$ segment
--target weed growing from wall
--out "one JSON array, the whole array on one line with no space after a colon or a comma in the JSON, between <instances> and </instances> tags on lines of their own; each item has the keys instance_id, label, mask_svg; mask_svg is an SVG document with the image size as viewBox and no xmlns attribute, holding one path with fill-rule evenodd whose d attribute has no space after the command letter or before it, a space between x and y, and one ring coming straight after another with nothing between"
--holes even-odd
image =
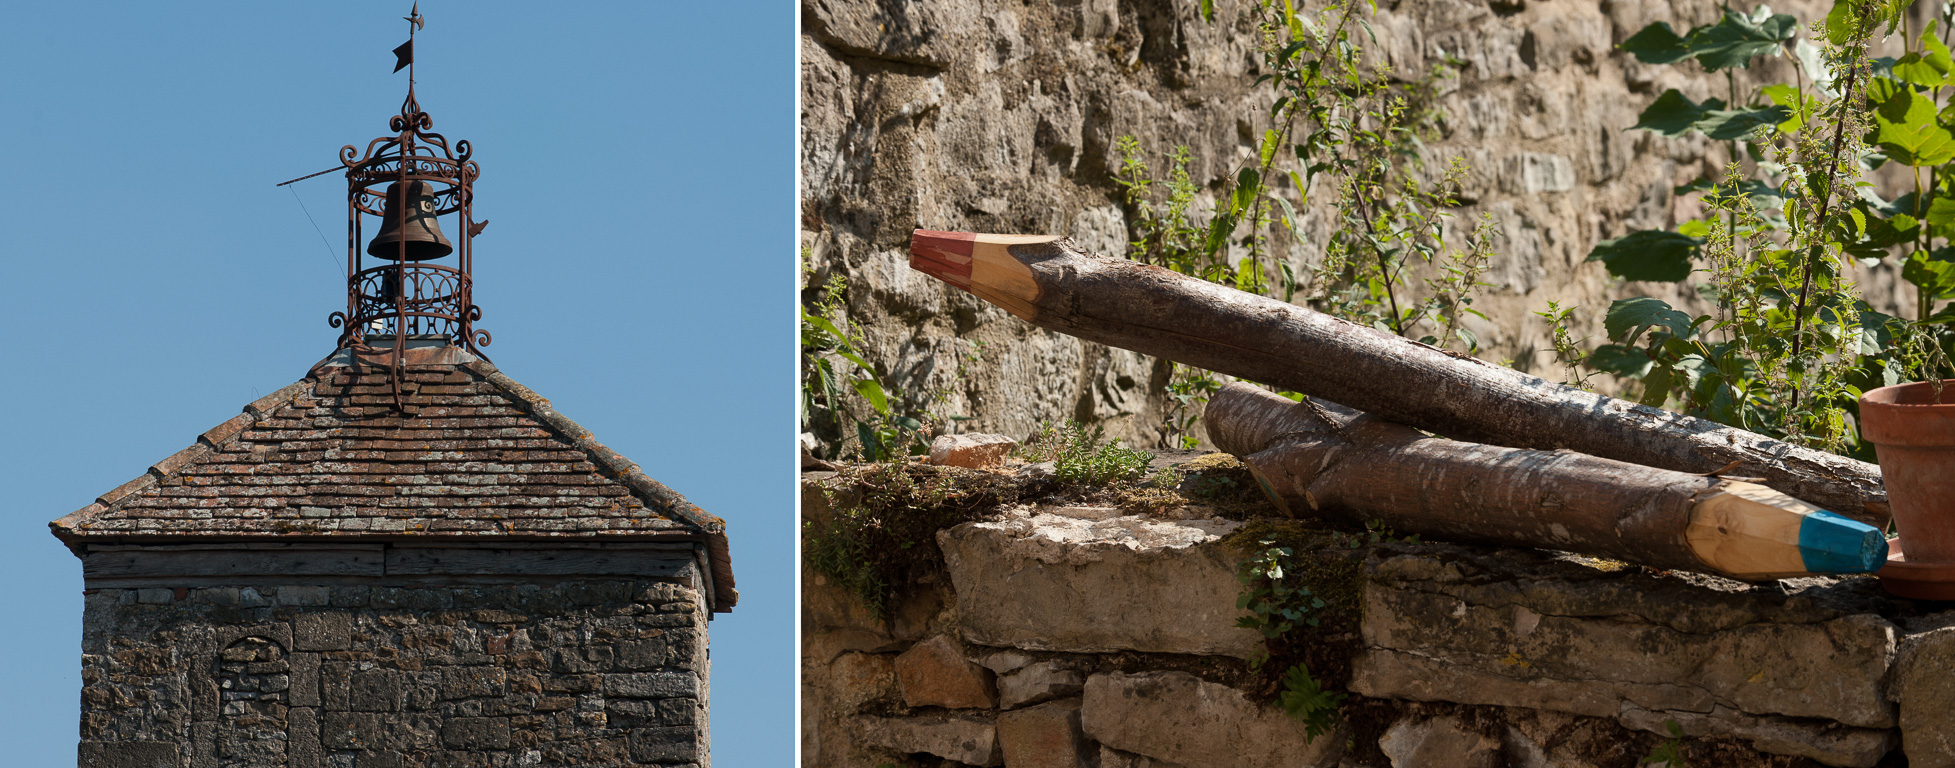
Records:
<instances>
[{"instance_id":1,"label":"weed growing from wall","mask_svg":"<svg viewBox=\"0 0 1955 768\"><path fill-rule=\"evenodd\" d=\"M1116 142L1122 160L1114 179L1123 189L1133 236L1129 257L1253 293L1304 303L1321 311L1440 347L1475 353L1480 341L1463 323L1465 316L1485 317L1471 305L1493 251L1496 230L1490 218L1479 222L1460 249L1446 243L1445 225L1468 167L1456 159L1433 179L1420 162L1424 143L1437 125L1434 82L1451 74L1443 63L1405 83L1386 68L1366 68L1358 41L1371 35L1362 2L1335 2L1320 11L1299 10L1286 0L1265 0L1257 5L1261 75L1256 83L1267 86L1273 103L1254 155L1218 182L1215 204L1202 211L1196 201L1204 189L1188 176L1189 151L1183 146L1167 152L1167 175L1157 180L1138 141L1129 135ZM1176 365L1170 380L1163 443L1192 447L1199 408L1226 380L1206 371ZM1329 233L1306 236L1301 215L1316 193L1328 214ZM1302 269L1272 253L1272 238L1288 239L1292 251L1316 256Z\"/></svg>"},{"instance_id":2,"label":"weed growing from wall","mask_svg":"<svg viewBox=\"0 0 1955 768\"><path fill-rule=\"evenodd\" d=\"M1671 88L1646 107L1634 128L1674 137L1693 132L1728 143L1733 159L1722 175L1677 187L1676 194L1702 193L1708 214L1668 230L1639 231L1599 243L1588 257L1625 281L1688 282L1716 308L1696 318L1658 299L1642 297L1614 301L1603 319L1609 342L1573 355L1557 337L1556 355L1631 384L1640 401L1815 447L1871 459L1870 446L1859 443L1849 420L1863 391L1919 377L1938 381L1954 336L1955 308L1935 306L1955 294L1955 176L1946 172L1955 155L1955 115L1943 110L1955 68L1948 51L1948 8L1917 35L1906 27L1908 0L1842 0L1802 38L1796 19L1761 8L1749 14L1727 9L1718 21L1679 33L1663 23L1652 24L1620 45L1646 64L1695 64L1726 75L1726 98L1695 102ZM1851 258L1870 266L1893 258L1916 293L1915 317L1892 317L1873 310L1847 276ZM1734 73L1762 57L1785 54L1797 60L1797 81L1740 91ZM1914 181L1914 192L1886 201L1861 177L1882 166L1903 166ZM1870 59L1869 41L1900 28L1908 50L1900 59ZM1562 309L1549 307L1551 324Z\"/></svg>"}]
</instances>

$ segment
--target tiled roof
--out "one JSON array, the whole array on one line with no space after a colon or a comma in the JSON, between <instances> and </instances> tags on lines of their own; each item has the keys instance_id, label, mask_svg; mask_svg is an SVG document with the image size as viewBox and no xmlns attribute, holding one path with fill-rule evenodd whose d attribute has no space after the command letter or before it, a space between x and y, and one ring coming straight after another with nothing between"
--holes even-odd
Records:
<instances>
[{"instance_id":1,"label":"tiled roof","mask_svg":"<svg viewBox=\"0 0 1955 768\"><path fill-rule=\"evenodd\" d=\"M733 594L723 523L655 480L487 362L447 347L406 368L404 383L410 414L397 412L388 368L367 364L321 366L306 378L245 407L244 412L204 433L195 444L153 465L147 473L101 496L96 502L49 525L67 543L330 539L594 540L696 538L707 542L722 610Z\"/></svg>"}]
</instances>

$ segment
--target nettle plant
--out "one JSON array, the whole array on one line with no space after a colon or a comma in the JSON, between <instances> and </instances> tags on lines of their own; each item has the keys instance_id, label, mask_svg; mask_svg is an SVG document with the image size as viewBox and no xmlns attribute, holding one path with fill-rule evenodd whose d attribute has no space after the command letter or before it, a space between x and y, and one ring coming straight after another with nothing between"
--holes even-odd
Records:
<instances>
[{"instance_id":1,"label":"nettle plant","mask_svg":"<svg viewBox=\"0 0 1955 768\"><path fill-rule=\"evenodd\" d=\"M1560 358L1618 377L1642 402L1845 454L1871 454L1857 440L1848 418L1863 390L1935 375L1944 362L1955 312L1935 304L1955 295L1955 256L1946 239L1955 232L1955 180L1938 171L1955 158L1954 114L1943 93L1952 85L1946 10L1917 34L1906 28L1909 0L1843 0L1803 38L1796 19L1761 6L1748 14L1726 8L1719 20L1680 34L1664 23L1651 24L1619 46L1647 64L1695 64L1725 77L1726 97L1696 102L1671 88L1644 109L1635 128L1673 137L1693 132L1727 143L1733 158L1721 178L1701 178L1675 189L1676 194L1702 193L1706 214L1667 230L1640 231L1599 243L1588 257L1624 280L1685 283L1714 310L1696 317L1656 297L1615 300L1603 319L1609 342L1584 352L1566 337L1567 309L1549 307ZM1852 258L1869 267L1897 258L1917 300L1915 317L1898 318L1873 310L1849 277ZM1740 89L1736 73L1764 57L1789 54L1797 61L1795 82ZM1886 165L1899 165L1914 178L1914 191L1890 202L1862 177ZM1900 58L1868 58L1869 41L1901 29L1907 52Z\"/></svg>"},{"instance_id":2,"label":"nettle plant","mask_svg":"<svg viewBox=\"0 0 1955 768\"><path fill-rule=\"evenodd\" d=\"M1117 143L1123 161L1114 179L1123 187L1135 238L1129 245L1129 257L1242 290L1288 300L1436 346L1476 352L1480 341L1462 322L1468 315L1486 317L1470 306L1493 251L1494 224L1484 217L1460 249L1448 246L1445 225L1468 167L1456 160L1434 180L1422 163L1425 140L1437 127L1434 81L1450 75L1450 58L1410 81L1398 79L1386 66L1366 66L1359 40L1372 37L1366 16L1377 12L1371 0L1341 0L1315 12L1297 9L1289 0L1262 0L1256 5L1262 72L1255 85L1268 88L1272 103L1254 152L1219 181L1216 202L1204 212L1196 202L1203 188L1188 176L1188 148L1179 146L1167 155L1167 178L1154 179L1138 141L1129 135ZM1193 448L1192 428L1201 404L1224 383L1209 372L1177 365L1169 387L1171 402L1164 433ZM1310 205L1313 188L1328 213L1330 234L1306 237L1299 211ZM1272 237L1286 238L1304 252L1319 251L1319 259L1301 271L1271 253ZM1204 2L1201 15L1213 22L1213 4Z\"/></svg>"}]
</instances>

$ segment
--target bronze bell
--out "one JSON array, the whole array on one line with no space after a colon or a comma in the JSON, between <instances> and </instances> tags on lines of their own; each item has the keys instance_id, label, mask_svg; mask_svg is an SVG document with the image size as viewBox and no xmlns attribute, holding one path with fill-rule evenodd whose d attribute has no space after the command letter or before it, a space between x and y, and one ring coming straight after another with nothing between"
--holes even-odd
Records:
<instances>
[{"instance_id":1,"label":"bronze bell","mask_svg":"<svg viewBox=\"0 0 1955 768\"><path fill-rule=\"evenodd\" d=\"M418 261L445 257L453 252L452 244L439 229L436 203L432 186L426 182L417 180L406 183L405 200L402 195L402 183L396 182L388 186L381 230L370 243L366 251L368 255L391 259L400 255L401 241L405 240L405 260Z\"/></svg>"}]
</instances>

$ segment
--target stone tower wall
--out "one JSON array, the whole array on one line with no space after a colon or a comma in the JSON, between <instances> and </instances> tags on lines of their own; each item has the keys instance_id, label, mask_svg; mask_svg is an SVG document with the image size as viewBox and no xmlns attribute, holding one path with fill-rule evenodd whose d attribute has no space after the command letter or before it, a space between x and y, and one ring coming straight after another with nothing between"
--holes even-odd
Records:
<instances>
[{"instance_id":1,"label":"stone tower wall","mask_svg":"<svg viewBox=\"0 0 1955 768\"><path fill-rule=\"evenodd\" d=\"M906 267L911 229L1070 234L1090 250L1121 254L1131 221L1109 170L1118 167L1117 137L1134 135L1161 175L1166 151L1179 144L1190 148L1190 176L1209 187L1196 209L1210 208L1216 181L1251 152L1269 117L1267 90L1255 88L1253 3L1219 0L1215 24L1199 21L1195 2L950 0L803 0L801 47L801 236L808 253L804 286L841 273L851 281L846 318L866 335L866 356L915 408L973 417L959 431L992 431L1022 437L1040 422L1070 418L1107 424L1108 434L1147 447L1159 438L1168 370L1164 362L1032 328L1002 311ZM1699 216L1700 203L1671 189L1705 175L1718 176L1728 154L1723 142L1626 130L1655 97L1673 86L1695 100L1726 96L1726 79L1691 64L1647 66L1612 47L1651 22L1666 21L1679 30L1717 20L1720 4L1708 0L1382 0L1362 46L1397 73L1419 73L1448 56L1456 60L1438 103L1446 114L1425 160L1435 170L1460 156L1472 167L1456 225L1490 213L1503 237L1476 304L1492 321L1468 325L1483 341L1480 357L1559 379L1545 323L1533 315L1551 300L1575 306L1588 336L1602 338L1601 317L1611 299L1652 294L1703 311L1687 291L1668 284L1612 285L1602 266L1583 262L1596 241ZM1304 208L1304 243L1280 252L1298 268L1315 261L1329 222L1322 207ZM1737 83L1792 81L1794 64L1780 58L1759 60ZM1894 276L1884 269L1862 277L1877 307L1896 305ZM1821 17L1831 2L1797 0L1770 4L1806 23Z\"/></svg>"},{"instance_id":2,"label":"stone tower wall","mask_svg":"<svg viewBox=\"0 0 1955 768\"><path fill-rule=\"evenodd\" d=\"M85 603L80 765L107 768L406 768L410 766L707 765L707 610L695 589L652 581L585 580L541 585L380 587L376 586L285 586L89 590Z\"/></svg>"}]
</instances>

